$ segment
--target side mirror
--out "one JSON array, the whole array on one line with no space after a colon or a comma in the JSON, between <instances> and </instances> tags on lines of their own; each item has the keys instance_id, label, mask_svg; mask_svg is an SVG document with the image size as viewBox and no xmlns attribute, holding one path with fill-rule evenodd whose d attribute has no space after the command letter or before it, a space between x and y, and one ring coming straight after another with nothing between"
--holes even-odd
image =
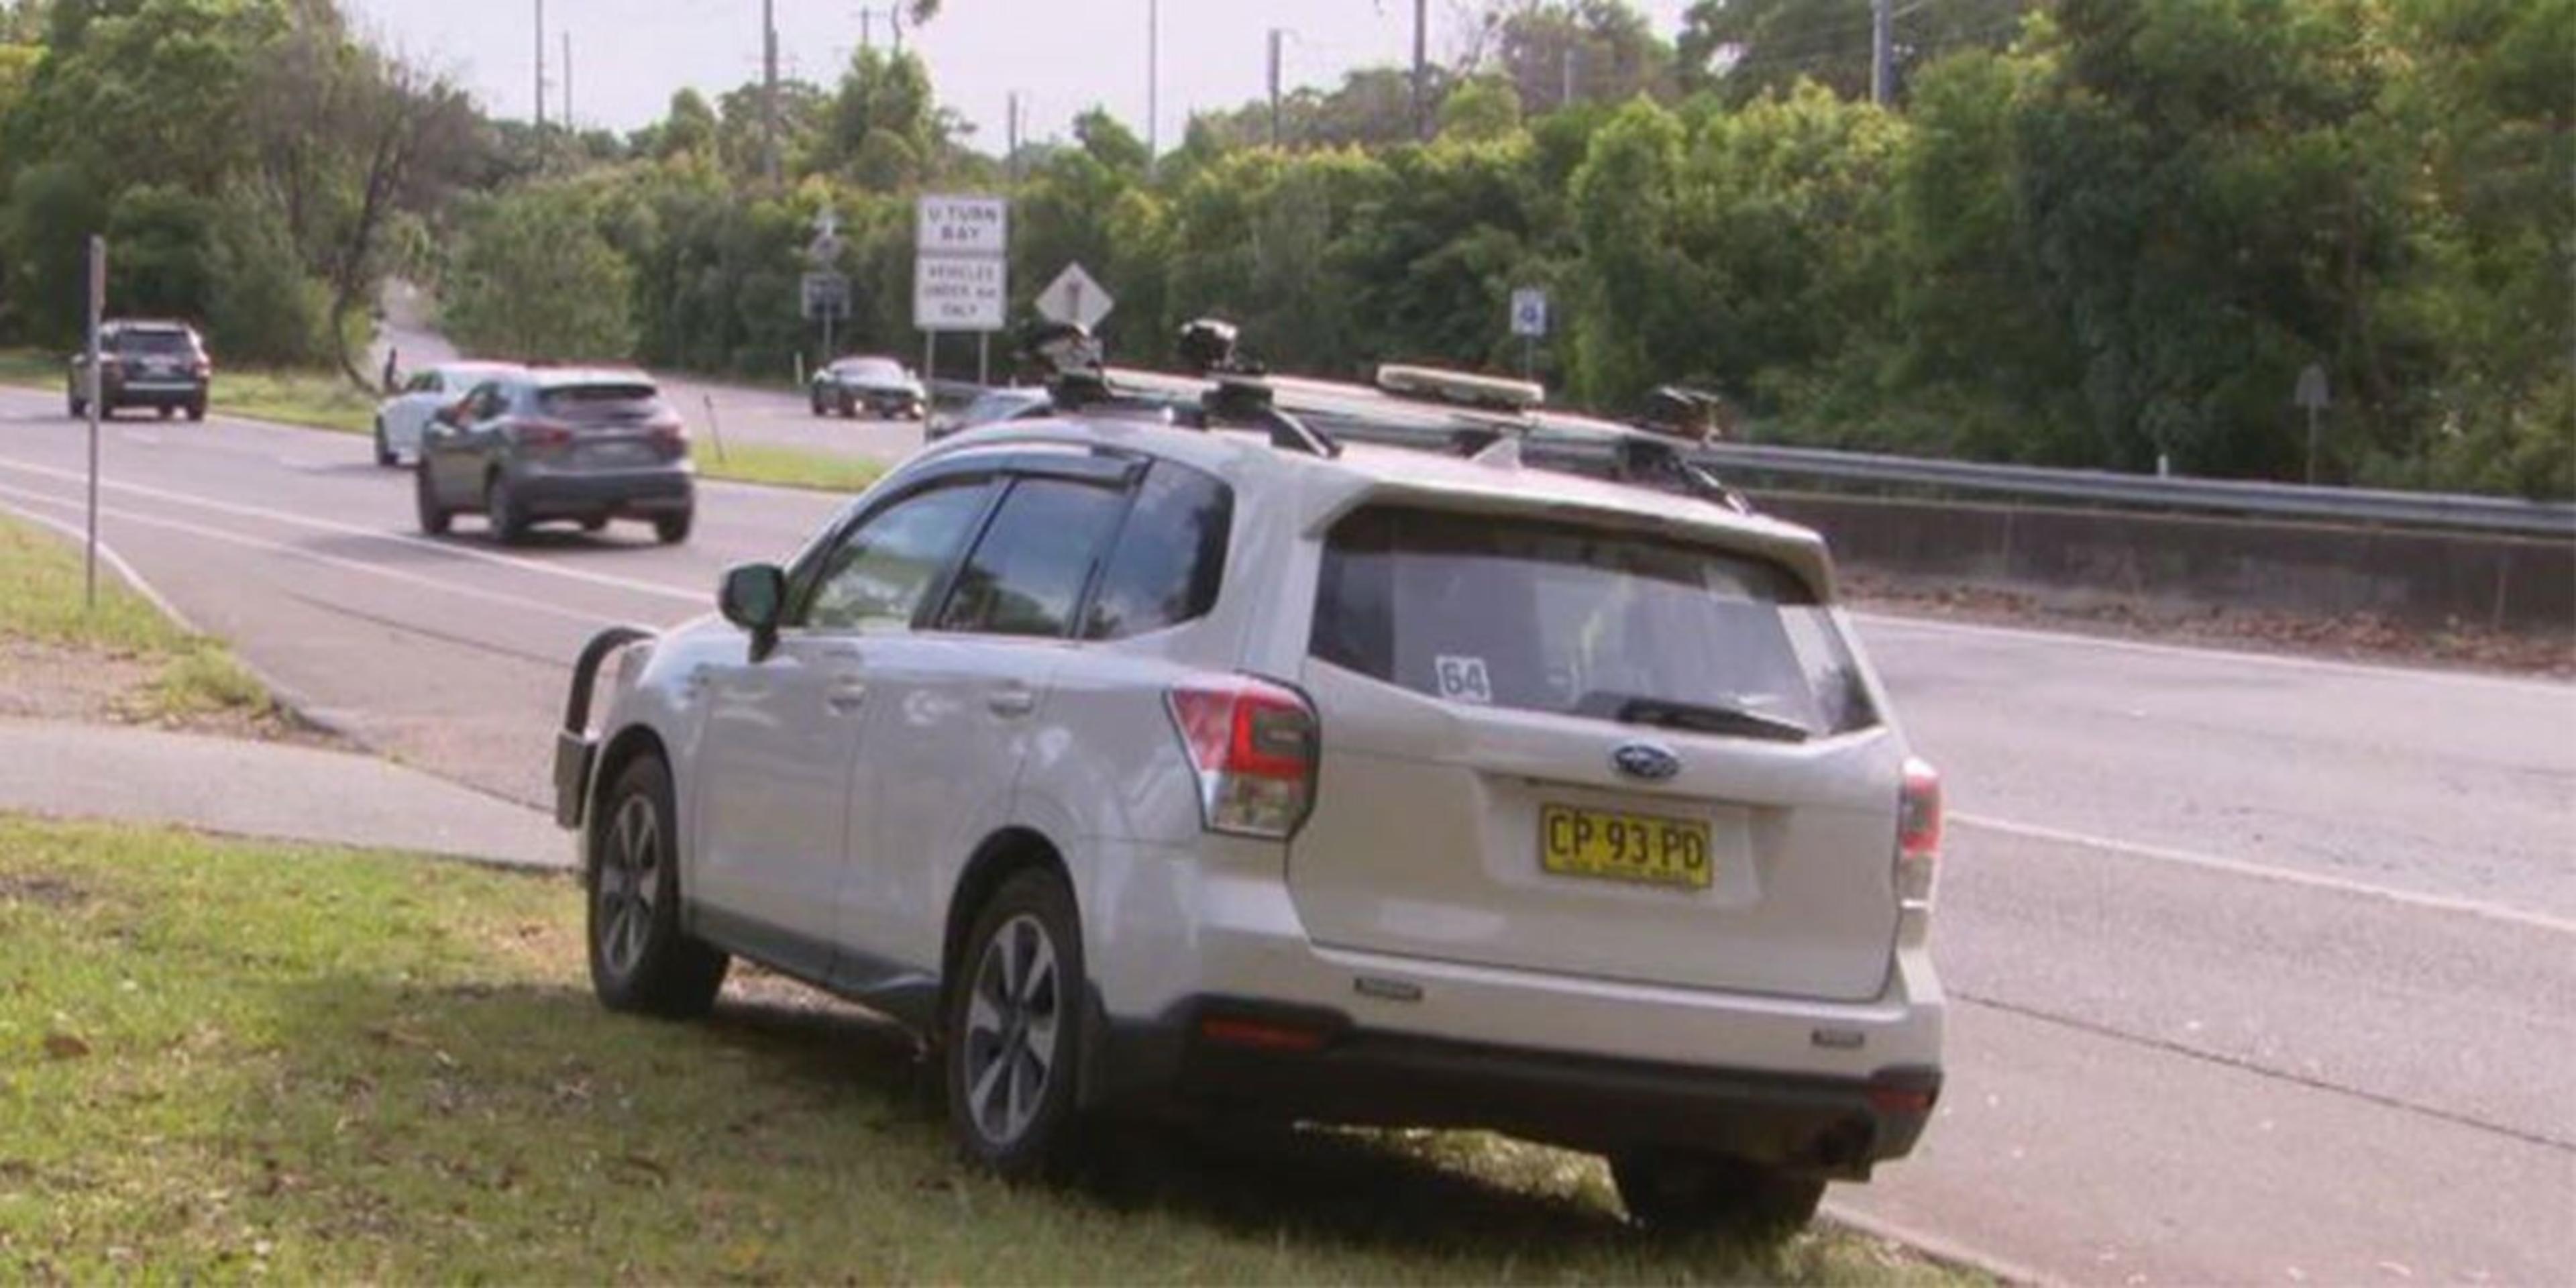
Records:
<instances>
[{"instance_id":1,"label":"side mirror","mask_svg":"<svg viewBox=\"0 0 2576 1288\"><path fill-rule=\"evenodd\" d=\"M765 651L775 637L785 606L786 582L784 572L773 564L745 564L733 567L725 573L720 587L719 611L727 621L753 634L755 655Z\"/></svg>"}]
</instances>

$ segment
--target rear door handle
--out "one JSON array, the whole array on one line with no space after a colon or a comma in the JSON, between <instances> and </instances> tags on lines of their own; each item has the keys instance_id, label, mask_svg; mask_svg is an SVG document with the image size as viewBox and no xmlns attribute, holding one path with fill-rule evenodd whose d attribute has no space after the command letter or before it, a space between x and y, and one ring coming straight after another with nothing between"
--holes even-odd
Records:
<instances>
[{"instance_id":1,"label":"rear door handle","mask_svg":"<svg viewBox=\"0 0 2576 1288\"><path fill-rule=\"evenodd\" d=\"M996 688L987 695L988 709L998 716L1014 718L1030 714L1036 703L1036 692L1024 684L1012 682Z\"/></svg>"}]
</instances>

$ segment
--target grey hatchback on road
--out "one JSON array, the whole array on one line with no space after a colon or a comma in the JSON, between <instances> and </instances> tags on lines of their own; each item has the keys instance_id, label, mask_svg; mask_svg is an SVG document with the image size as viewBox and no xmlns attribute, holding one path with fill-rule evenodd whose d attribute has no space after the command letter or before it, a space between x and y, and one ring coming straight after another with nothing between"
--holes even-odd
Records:
<instances>
[{"instance_id":1,"label":"grey hatchback on road","mask_svg":"<svg viewBox=\"0 0 2576 1288\"><path fill-rule=\"evenodd\" d=\"M664 544L685 541L694 517L694 475L684 423L647 376L629 371L538 369L502 375L478 385L460 401L440 410L423 430L417 473L418 518L423 532L442 534L457 513L481 512L495 540L513 545L536 523L567 519L595 532L617 517L649 521Z\"/></svg>"}]
</instances>

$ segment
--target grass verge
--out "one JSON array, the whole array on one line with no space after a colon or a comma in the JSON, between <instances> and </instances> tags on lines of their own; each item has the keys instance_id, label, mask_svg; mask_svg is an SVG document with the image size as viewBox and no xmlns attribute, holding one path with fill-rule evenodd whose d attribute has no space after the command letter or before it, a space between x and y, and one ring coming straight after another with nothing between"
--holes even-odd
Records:
<instances>
[{"instance_id":1,"label":"grass verge","mask_svg":"<svg viewBox=\"0 0 2576 1288\"><path fill-rule=\"evenodd\" d=\"M353 387L341 373L330 369L226 369L217 369L209 397L213 413L358 434L370 433L377 399L370 392ZM0 384L31 386L61 394L66 371L63 356L22 348L0 350ZM150 415L139 411L125 411L124 416Z\"/></svg>"},{"instance_id":2,"label":"grass verge","mask_svg":"<svg viewBox=\"0 0 2576 1288\"><path fill-rule=\"evenodd\" d=\"M693 445L693 454L701 477L739 482L853 493L873 484L889 467L877 461L765 444L728 444L720 455L706 442Z\"/></svg>"},{"instance_id":3,"label":"grass verge","mask_svg":"<svg viewBox=\"0 0 2576 1288\"><path fill-rule=\"evenodd\" d=\"M52 535L13 519L0 518L0 638L63 655L132 661L155 669L149 682L118 699L119 713L130 719L180 725L211 716L267 721L276 715L272 698L220 641L182 629L108 570L101 568L96 608L85 606L83 561L79 552Z\"/></svg>"},{"instance_id":4,"label":"grass verge","mask_svg":"<svg viewBox=\"0 0 2576 1288\"><path fill-rule=\"evenodd\" d=\"M765 979L736 982L711 1022L679 1026L604 1013L582 980L578 891L565 881L383 856L221 842L170 832L0 819L0 1143L0 1278L73 1281L280 1277L293 1281L1017 1281L1046 1282L1597 1281L1962 1282L1886 1244L1828 1229L1763 1248L1640 1239L1614 1219L1598 1167L1573 1156L1456 1134L1300 1134L1195 1145L1139 1140L1112 1152L1114 1177L1065 1188L1003 1186L957 1165L902 1040L875 1022Z\"/></svg>"}]
</instances>

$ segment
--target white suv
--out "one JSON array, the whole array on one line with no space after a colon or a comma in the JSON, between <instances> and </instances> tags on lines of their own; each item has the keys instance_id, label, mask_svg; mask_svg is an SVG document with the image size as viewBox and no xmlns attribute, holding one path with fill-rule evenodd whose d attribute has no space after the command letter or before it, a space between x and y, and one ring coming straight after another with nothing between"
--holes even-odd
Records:
<instances>
[{"instance_id":1,"label":"white suv","mask_svg":"<svg viewBox=\"0 0 2576 1288\"><path fill-rule=\"evenodd\" d=\"M1651 1224L1798 1223L1831 1179L1856 1179L1915 1144L1938 1093L1943 1003L1925 947L1939 830L1938 783L1908 749L1836 606L1825 549L1815 534L1695 497L1524 466L1506 449L1467 459L1380 447L1302 454L1245 434L1079 415L990 426L938 443L858 498L787 567L738 567L725 577L720 614L655 638L603 636L579 667L557 774L562 821L582 829L595 989L609 1007L673 1016L705 1012L737 954L901 1019L940 1050L954 1131L970 1156L1014 1175L1060 1160L1080 1118L1125 1111L1246 1113L1344 1123L1480 1127L1607 1154L1631 1215ZM592 672L617 654L605 718L587 733Z\"/></svg>"}]
</instances>

